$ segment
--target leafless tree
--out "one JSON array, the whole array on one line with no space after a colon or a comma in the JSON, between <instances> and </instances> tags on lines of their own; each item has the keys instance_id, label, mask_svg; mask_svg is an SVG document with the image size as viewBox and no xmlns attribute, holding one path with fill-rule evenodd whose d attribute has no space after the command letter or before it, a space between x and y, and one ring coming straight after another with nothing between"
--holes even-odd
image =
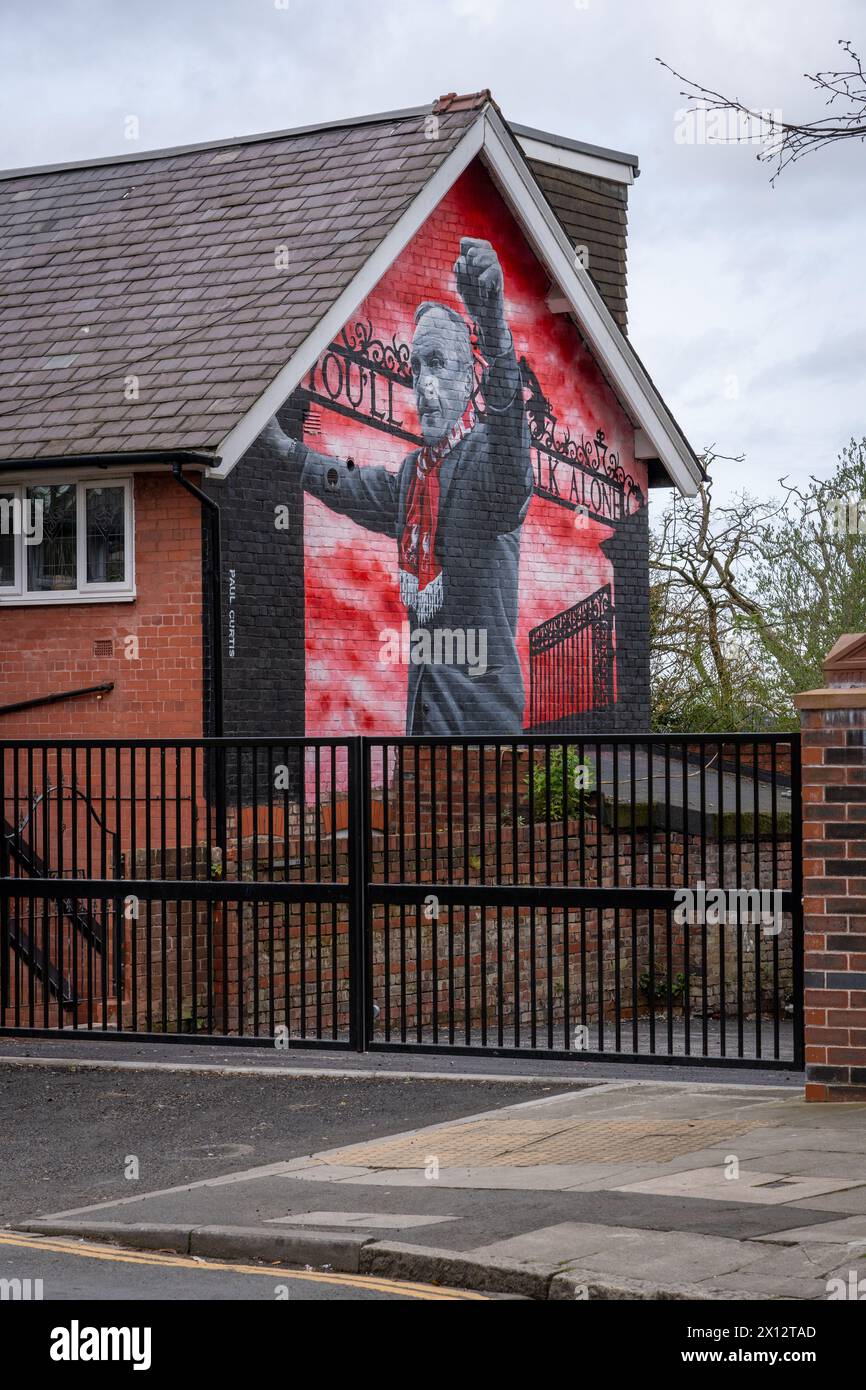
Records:
<instances>
[{"instance_id":1,"label":"leafless tree","mask_svg":"<svg viewBox=\"0 0 866 1390\"><path fill-rule=\"evenodd\" d=\"M771 721L775 704L764 678L765 663L757 630L762 620L761 607L749 589L750 564L756 532L771 523L780 505L778 501L765 503L743 496L726 505L714 504L711 478L693 499L674 499L651 535L651 599L654 717L658 727L732 728ZM726 457L710 451L704 455L705 468Z\"/></svg>"},{"instance_id":2,"label":"leafless tree","mask_svg":"<svg viewBox=\"0 0 866 1390\"><path fill-rule=\"evenodd\" d=\"M830 479L812 478L803 486L781 479L776 497L762 501L743 494L722 505L714 503L710 480L693 499L674 499L651 534L651 608L654 722L658 728L724 729L795 726L792 694L822 683L821 663L830 645L842 632L863 630L866 625L866 441L852 441L843 451ZM709 452L703 458L708 471L724 456Z\"/></svg>"}]
</instances>

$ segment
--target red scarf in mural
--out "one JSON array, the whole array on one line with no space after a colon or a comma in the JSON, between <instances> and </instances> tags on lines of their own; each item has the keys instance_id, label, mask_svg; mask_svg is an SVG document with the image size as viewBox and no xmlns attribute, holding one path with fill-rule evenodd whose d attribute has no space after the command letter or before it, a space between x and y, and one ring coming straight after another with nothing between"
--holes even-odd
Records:
<instances>
[{"instance_id":1,"label":"red scarf in mural","mask_svg":"<svg viewBox=\"0 0 866 1390\"><path fill-rule=\"evenodd\" d=\"M418 622L425 623L440 610L443 600L443 585L442 570L436 558L436 543L440 495L440 468L445 457L470 433L476 422L475 410L470 402L461 418L448 433L435 443L421 447L408 489L405 524L399 549L400 581L400 597L405 607L414 609Z\"/></svg>"}]
</instances>

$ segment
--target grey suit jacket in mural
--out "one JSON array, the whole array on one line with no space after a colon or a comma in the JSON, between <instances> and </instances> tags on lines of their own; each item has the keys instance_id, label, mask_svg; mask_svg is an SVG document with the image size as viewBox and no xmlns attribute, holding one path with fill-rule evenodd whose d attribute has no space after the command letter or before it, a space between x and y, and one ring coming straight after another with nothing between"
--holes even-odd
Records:
<instances>
[{"instance_id":1,"label":"grey suit jacket in mural","mask_svg":"<svg viewBox=\"0 0 866 1390\"><path fill-rule=\"evenodd\" d=\"M429 632L463 630L486 633L486 672L472 676L469 665L409 664L406 733L450 734L515 733L523 729L524 685L516 646L520 535L533 490L529 432L524 409L519 368L512 348L492 364L484 384L485 417L442 461L436 548L444 582L443 606L425 626ZM378 466L356 466L352 461L324 458L301 446L302 485L331 509L349 517L368 530L400 539L403 533L408 490L418 452L409 454L395 473ZM410 609L407 615L413 632L421 626Z\"/></svg>"}]
</instances>

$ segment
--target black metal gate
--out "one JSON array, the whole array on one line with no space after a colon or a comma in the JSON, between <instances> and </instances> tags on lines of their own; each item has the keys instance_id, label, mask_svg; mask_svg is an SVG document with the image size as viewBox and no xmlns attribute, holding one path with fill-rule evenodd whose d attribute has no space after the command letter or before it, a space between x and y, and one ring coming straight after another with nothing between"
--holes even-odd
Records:
<instances>
[{"instance_id":1,"label":"black metal gate","mask_svg":"<svg viewBox=\"0 0 866 1390\"><path fill-rule=\"evenodd\" d=\"M0 743L0 1033L235 1042L364 1050L393 1049L787 1067L802 1066L802 948L799 738L771 735L461 738L233 739Z\"/></svg>"}]
</instances>

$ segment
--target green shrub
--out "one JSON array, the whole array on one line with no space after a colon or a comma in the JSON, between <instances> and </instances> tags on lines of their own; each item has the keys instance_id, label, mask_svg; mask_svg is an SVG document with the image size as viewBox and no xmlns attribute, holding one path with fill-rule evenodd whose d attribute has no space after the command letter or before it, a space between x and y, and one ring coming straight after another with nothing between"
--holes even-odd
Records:
<instances>
[{"instance_id":1,"label":"green shrub","mask_svg":"<svg viewBox=\"0 0 866 1390\"><path fill-rule=\"evenodd\" d=\"M579 814L582 802L595 790L595 775L591 764L579 760L576 747L570 746L567 750L565 787L563 775L563 748L555 747L550 750L549 765L546 758L535 763L528 784L531 780L531 800L534 819L547 819L548 813L552 821L562 821L565 809L567 819ZM549 789L548 784L548 765L549 769Z\"/></svg>"},{"instance_id":2,"label":"green shrub","mask_svg":"<svg viewBox=\"0 0 866 1390\"><path fill-rule=\"evenodd\" d=\"M668 997L667 980L664 974L656 973L652 979L649 972L645 971L639 976L639 990L649 998L652 986L653 997L655 1001L667 1002ZM682 1002L685 994L686 984L686 978L682 972L678 972L671 981L671 1002Z\"/></svg>"}]
</instances>

